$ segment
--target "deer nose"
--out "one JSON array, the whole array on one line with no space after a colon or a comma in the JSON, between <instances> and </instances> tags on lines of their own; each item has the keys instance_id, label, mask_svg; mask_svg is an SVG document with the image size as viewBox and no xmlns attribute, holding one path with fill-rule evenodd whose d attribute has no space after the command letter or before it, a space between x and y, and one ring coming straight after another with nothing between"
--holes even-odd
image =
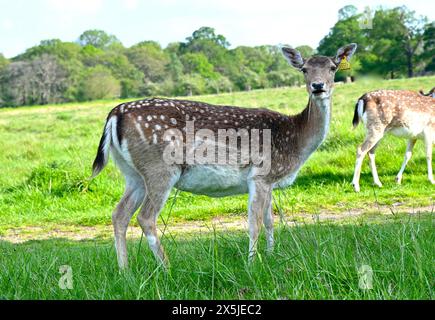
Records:
<instances>
[{"instance_id":1,"label":"deer nose","mask_svg":"<svg viewBox=\"0 0 435 320\"><path fill-rule=\"evenodd\" d=\"M322 90L324 87L324 83L322 82L313 82L311 85L314 90Z\"/></svg>"}]
</instances>

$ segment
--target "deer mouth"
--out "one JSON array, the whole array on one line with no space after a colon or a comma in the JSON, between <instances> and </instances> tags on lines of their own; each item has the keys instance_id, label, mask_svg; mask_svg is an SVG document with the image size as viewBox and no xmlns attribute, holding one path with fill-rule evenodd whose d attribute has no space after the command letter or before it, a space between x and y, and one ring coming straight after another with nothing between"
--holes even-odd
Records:
<instances>
[{"instance_id":1,"label":"deer mouth","mask_svg":"<svg viewBox=\"0 0 435 320\"><path fill-rule=\"evenodd\" d=\"M326 91L321 89L322 90L315 90L311 92L315 95L319 95L323 93L326 93Z\"/></svg>"}]
</instances>

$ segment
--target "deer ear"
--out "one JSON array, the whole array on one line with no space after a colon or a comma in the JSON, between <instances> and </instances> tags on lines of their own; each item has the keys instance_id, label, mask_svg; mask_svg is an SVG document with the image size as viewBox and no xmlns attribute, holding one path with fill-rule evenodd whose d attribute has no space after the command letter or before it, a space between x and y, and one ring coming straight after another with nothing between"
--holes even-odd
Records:
<instances>
[{"instance_id":1,"label":"deer ear","mask_svg":"<svg viewBox=\"0 0 435 320\"><path fill-rule=\"evenodd\" d=\"M335 63L338 64L339 64L344 57L345 55L348 61L349 60L355 52L357 47L357 45L356 43L352 43L340 48L339 48L335 57L334 58Z\"/></svg>"},{"instance_id":2,"label":"deer ear","mask_svg":"<svg viewBox=\"0 0 435 320\"><path fill-rule=\"evenodd\" d=\"M284 56L291 66L292 65L294 68L301 69L304 63L304 60L301 55L299 51L288 46L281 46L281 50Z\"/></svg>"}]
</instances>

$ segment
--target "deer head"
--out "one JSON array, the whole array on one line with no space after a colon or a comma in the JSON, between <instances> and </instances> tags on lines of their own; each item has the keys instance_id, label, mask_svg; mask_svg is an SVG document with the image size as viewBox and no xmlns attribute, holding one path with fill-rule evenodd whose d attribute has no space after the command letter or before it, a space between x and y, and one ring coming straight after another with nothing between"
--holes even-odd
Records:
<instances>
[{"instance_id":1,"label":"deer head","mask_svg":"<svg viewBox=\"0 0 435 320\"><path fill-rule=\"evenodd\" d=\"M343 47L339 48L335 57L319 56L313 56L309 58L303 58L298 50L292 48L287 46L282 46L282 52L287 61L295 68L303 72L305 79L306 87L311 99L315 101L318 100L330 98L333 88L335 74L338 68L340 61L344 58L350 59L357 47L356 43L352 43Z\"/></svg>"}]
</instances>

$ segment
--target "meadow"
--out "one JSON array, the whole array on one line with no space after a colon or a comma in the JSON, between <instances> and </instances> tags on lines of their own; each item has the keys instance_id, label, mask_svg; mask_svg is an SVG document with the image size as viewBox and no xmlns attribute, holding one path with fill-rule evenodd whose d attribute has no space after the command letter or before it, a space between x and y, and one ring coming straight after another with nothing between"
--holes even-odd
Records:
<instances>
[{"instance_id":1,"label":"meadow","mask_svg":"<svg viewBox=\"0 0 435 320\"><path fill-rule=\"evenodd\" d=\"M434 275L433 220L434 188L427 180L423 142L418 142L404 175L402 185L396 185L394 180L402 162L406 144L405 140L386 135L377 150L378 169L383 188L374 187L367 161L363 168L360 193L354 193L351 182L357 145L363 141L364 133L362 126L352 131L352 117L356 101L365 92L379 88L427 90L433 87L435 77L394 80L362 80L355 83L337 86L334 93L331 128L326 140L304 166L293 186L275 194L274 212L289 220L294 216L339 215L355 211L363 214L350 222L319 222L311 224L297 221L291 229L284 221L278 227L276 252L271 256L260 256L252 267L246 264L247 236L245 232L230 232L214 231L186 236L179 234L167 236L163 240L172 263L170 273L164 273L154 261L150 251L136 238L130 240L131 270L118 274L113 243L109 237L97 237L91 240L53 239L15 243L10 242L8 236L15 229L27 230L31 238L34 227L47 231L66 228L73 232L84 227L108 227L111 223L111 213L123 191L123 180L112 162L95 180L88 180L107 113L121 101L104 101L7 109L0 109L0 250L0 298L56 299L173 298L199 299L222 298L249 299L339 298L398 299L433 298ZM174 225L223 217L231 220L246 219L247 195L216 199L181 192L169 216L169 202L162 213L160 224ZM304 108L308 99L305 89L292 87L191 97L204 102L251 107L265 107L287 114L295 114ZM369 264L374 270L373 290L358 289L358 266ZM74 272L74 290L59 290L59 265L70 264ZM388 217L380 212L394 213Z\"/></svg>"}]
</instances>

